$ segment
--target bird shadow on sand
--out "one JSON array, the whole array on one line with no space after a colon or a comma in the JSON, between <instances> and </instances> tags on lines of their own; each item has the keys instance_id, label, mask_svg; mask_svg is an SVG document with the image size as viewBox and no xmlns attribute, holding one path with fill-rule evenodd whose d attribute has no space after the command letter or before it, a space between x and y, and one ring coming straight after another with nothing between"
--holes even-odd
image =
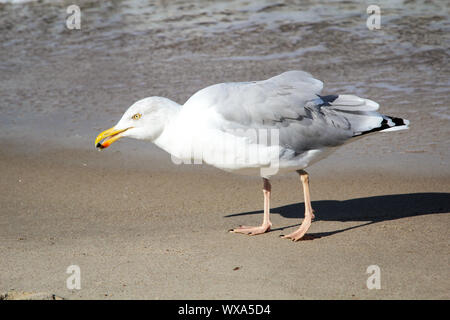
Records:
<instances>
[{"instance_id":1,"label":"bird shadow on sand","mask_svg":"<svg viewBox=\"0 0 450 320\"><path fill-rule=\"evenodd\" d=\"M333 200L328 200L312 201L312 206L315 212L315 221L340 221L338 222L360 221L365 223L354 226L329 232L315 233L309 233L305 236L305 240L309 240L328 236L380 222L415 216L450 212L450 193L413 193L411 194L405 194L387 195L353 199L341 201ZM299 219L304 217L304 203L302 202L274 208L271 208L271 214L278 214L286 218ZM226 218L240 216L259 214L263 214L262 210L225 215ZM271 231L283 230L288 228L295 227L300 223L273 229Z\"/></svg>"}]
</instances>

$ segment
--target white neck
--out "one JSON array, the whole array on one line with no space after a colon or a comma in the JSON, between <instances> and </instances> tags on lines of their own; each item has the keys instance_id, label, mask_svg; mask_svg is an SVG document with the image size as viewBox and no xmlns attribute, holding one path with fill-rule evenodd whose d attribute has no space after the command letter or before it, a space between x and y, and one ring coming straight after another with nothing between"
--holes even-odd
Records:
<instances>
[{"instance_id":1,"label":"white neck","mask_svg":"<svg viewBox=\"0 0 450 320\"><path fill-rule=\"evenodd\" d=\"M170 108L167 112L167 121L161 134L153 141L156 145L170 154L174 156L179 158L183 158L185 153L190 153L188 145L191 140L192 129L186 123L186 121L181 120L180 116L182 108L179 104L176 108Z\"/></svg>"},{"instance_id":2,"label":"white neck","mask_svg":"<svg viewBox=\"0 0 450 320\"><path fill-rule=\"evenodd\" d=\"M167 128L174 120L177 116L182 106L175 102L168 99L167 100L164 107L164 128Z\"/></svg>"}]
</instances>

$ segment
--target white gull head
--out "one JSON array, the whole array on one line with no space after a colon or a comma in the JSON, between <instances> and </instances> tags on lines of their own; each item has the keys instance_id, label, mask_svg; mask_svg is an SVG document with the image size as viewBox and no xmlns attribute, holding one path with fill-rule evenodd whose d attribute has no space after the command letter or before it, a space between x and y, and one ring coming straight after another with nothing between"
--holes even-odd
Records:
<instances>
[{"instance_id":1,"label":"white gull head","mask_svg":"<svg viewBox=\"0 0 450 320\"><path fill-rule=\"evenodd\" d=\"M128 137L143 140L153 141L158 138L171 118L179 109L180 105L173 101L167 98L154 96L139 100L129 107L117 124L113 127L101 133L97 138L95 144L97 148L102 149L106 148L114 142L123 137Z\"/></svg>"}]
</instances>

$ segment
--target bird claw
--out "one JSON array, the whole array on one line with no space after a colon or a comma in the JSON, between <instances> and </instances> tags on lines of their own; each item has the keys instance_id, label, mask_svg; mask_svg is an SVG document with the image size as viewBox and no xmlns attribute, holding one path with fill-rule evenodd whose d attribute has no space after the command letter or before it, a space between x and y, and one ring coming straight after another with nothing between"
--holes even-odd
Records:
<instances>
[{"instance_id":1,"label":"bird claw","mask_svg":"<svg viewBox=\"0 0 450 320\"><path fill-rule=\"evenodd\" d=\"M298 237L287 235L280 235L280 238L286 239L290 240L294 242L298 241L304 237Z\"/></svg>"},{"instance_id":2,"label":"bird claw","mask_svg":"<svg viewBox=\"0 0 450 320\"><path fill-rule=\"evenodd\" d=\"M229 232L236 233L240 233L252 236L262 234L269 231L271 227L271 224L267 224L269 225L262 225L257 227L241 226L237 228L229 230L231 231Z\"/></svg>"},{"instance_id":3,"label":"bird claw","mask_svg":"<svg viewBox=\"0 0 450 320\"><path fill-rule=\"evenodd\" d=\"M287 239L288 239L294 242L308 240L314 240L316 237L314 236L306 234L302 235L304 236L285 235L280 235L280 238ZM317 238L321 238L319 237L317 237Z\"/></svg>"}]
</instances>

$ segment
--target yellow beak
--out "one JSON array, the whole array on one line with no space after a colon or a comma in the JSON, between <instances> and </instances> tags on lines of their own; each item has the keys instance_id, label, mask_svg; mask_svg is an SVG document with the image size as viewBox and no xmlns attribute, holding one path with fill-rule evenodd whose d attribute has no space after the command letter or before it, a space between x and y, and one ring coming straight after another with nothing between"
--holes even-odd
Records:
<instances>
[{"instance_id":1,"label":"yellow beak","mask_svg":"<svg viewBox=\"0 0 450 320\"><path fill-rule=\"evenodd\" d=\"M113 127L100 133L97 137L95 141L95 146L100 149L102 149L106 148L116 141L120 139L122 137L122 133L130 128L125 129L117 130Z\"/></svg>"}]
</instances>

